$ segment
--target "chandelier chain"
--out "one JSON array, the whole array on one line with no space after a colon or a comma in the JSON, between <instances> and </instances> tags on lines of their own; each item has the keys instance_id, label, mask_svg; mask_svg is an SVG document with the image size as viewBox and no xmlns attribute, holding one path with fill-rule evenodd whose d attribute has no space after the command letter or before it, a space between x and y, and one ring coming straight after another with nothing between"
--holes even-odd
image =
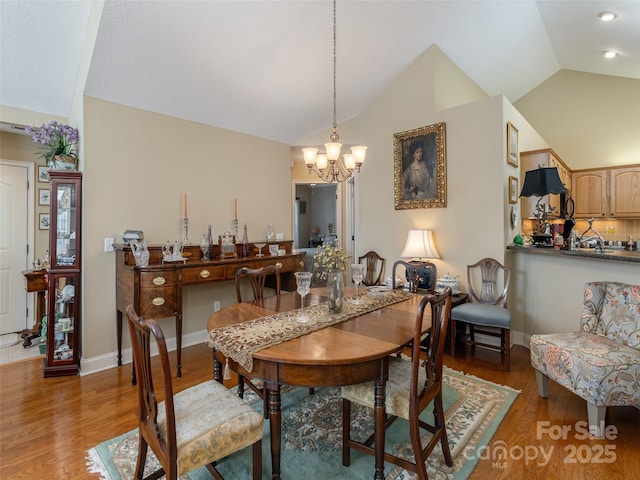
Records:
<instances>
[{"instance_id":1,"label":"chandelier chain","mask_svg":"<svg viewBox=\"0 0 640 480\"><path fill-rule=\"evenodd\" d=\"M334 0L333 5L333 131L332 133L336 135L336 139L331 141L337 142L338 138L337 134L336 109L337 100L336 91L336 0Z\"/></svg>"}]
</instances>

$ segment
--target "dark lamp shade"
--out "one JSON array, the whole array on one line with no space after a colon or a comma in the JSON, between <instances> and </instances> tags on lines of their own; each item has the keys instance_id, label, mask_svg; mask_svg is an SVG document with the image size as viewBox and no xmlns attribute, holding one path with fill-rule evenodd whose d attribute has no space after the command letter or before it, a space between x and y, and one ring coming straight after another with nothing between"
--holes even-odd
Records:
<instances>
[{"instance_id":1,"label":"dark lamp shade","mask_svg":"<svg viewBox=\"0 0 640 480\"><path fill-rule=\"evenodd\" d=\"M555 194L566 193L566 189L563 185L560 178L556 167L550 167L548 168L540 168L526 172L523 187L520 196L528 197L533 196L541 197L548 194Z\"/></svg>"}]
</instances>

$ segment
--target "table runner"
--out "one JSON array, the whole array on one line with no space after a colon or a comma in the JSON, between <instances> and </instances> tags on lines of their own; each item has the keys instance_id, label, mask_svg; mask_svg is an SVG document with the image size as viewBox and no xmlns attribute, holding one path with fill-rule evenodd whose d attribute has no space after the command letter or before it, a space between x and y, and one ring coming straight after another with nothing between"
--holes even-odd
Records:
<instances>
[{"instance_id":1,"label":"table runner","mask_svg":"<svg viewBox=\"0 0 640 480\"><path fill-rule=\"evenodd\" d=\"M350 301L356 295L345 297L341 313L330 313L327 301L304 308L304 313L310 318L306 324L296 321L301 309L282 312L233 325L214 329L209 332L208 345L236 361L248 372L253 371L253 354L260 350L315 331L411 298L417 294L401 290L393 290L386 295L378 297L372 297L366 294L360 294L363 304L354 304Z\"/></svg>"}]
</instances>

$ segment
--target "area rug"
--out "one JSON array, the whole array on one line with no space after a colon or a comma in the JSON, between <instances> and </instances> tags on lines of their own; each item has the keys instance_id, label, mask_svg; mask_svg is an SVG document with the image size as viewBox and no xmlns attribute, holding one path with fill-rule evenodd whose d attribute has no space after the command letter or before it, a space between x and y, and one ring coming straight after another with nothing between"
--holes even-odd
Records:
<instances>
[{"instance_id":1,"label":"area rug","mask_svg":"<svg viewBox=\"0 0 640 480\"><path fill-rule=\"evenodd\" d=\"M350 467L342 467L341 450L341 419L342 403L339 388L317 388L314 395L309 395L307 388L289 389L282 391L282 440L281 475L284 480L327 478L363 480L372 478L374 470L374 458L352 450ZM427 460L429 478L433 480L461 480L468 477L478 462L478 449L488 447L494 434L519 392L445 367L443 398L449 443L454 462L452 467L446 466L439 443ZM104 442L87 452L88 471L99 475L102 480L124 480L133 478L137 452L137 429ZM224 477L236 480L251 479L250 448L219 461L218 468ZM406 420L399 419L388 428L386 436L386 449L407 458L413 458ZM352 430L354 438L363 439L373 432L373 417L370 409L353 404ZM271 467L269 443L269 422L265 420L265 436L263 442L263 478L271 478ZM386 480L407 480L417 478L414 474L394 465L385 463ZM204 467L179 478L183 480L208 480L212 478ZM145 475L158 467L157 459L149 452ZM260 412L263 404L249 394L246 399ZM432 421L432 408L427 408L423 414L426 421Z\"/></svg>"}]
</instances>

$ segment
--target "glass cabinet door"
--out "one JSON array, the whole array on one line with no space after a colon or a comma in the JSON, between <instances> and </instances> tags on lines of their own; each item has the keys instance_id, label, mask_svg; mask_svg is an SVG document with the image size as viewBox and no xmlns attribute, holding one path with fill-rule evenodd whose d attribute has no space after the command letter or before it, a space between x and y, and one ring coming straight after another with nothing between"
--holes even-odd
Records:
<instances>
[{"instance_id":1,"label":"glass cabinet door","mask_svg":"<svg viewBox=\"0 0 640 480\"><path fill-rule=\"evenodd\" d=\"M78 268L79 262L78 247L79 243L78 230L80 223L78 203L79 199L79 183L74 180L60 179L52 183L51 203L55 202L51 210L52 214L50 232L55 243L54 250L51 254L52 268L66 267Z\"/></svg>"},{"instance_id":2,"label":"glass cabinet door","mask_svg":"<svg viewBox=\"0 0 640 480\"><path fill-rule=\"evenodd\" d=\"M79 273L61 274L49 273L49 299L47 329L47 354L45 370L45 377L49 373L54 372L61 374L73 374L77 372L78 357L79 303L77 296Z\"/></svg>"}]
</instances>

